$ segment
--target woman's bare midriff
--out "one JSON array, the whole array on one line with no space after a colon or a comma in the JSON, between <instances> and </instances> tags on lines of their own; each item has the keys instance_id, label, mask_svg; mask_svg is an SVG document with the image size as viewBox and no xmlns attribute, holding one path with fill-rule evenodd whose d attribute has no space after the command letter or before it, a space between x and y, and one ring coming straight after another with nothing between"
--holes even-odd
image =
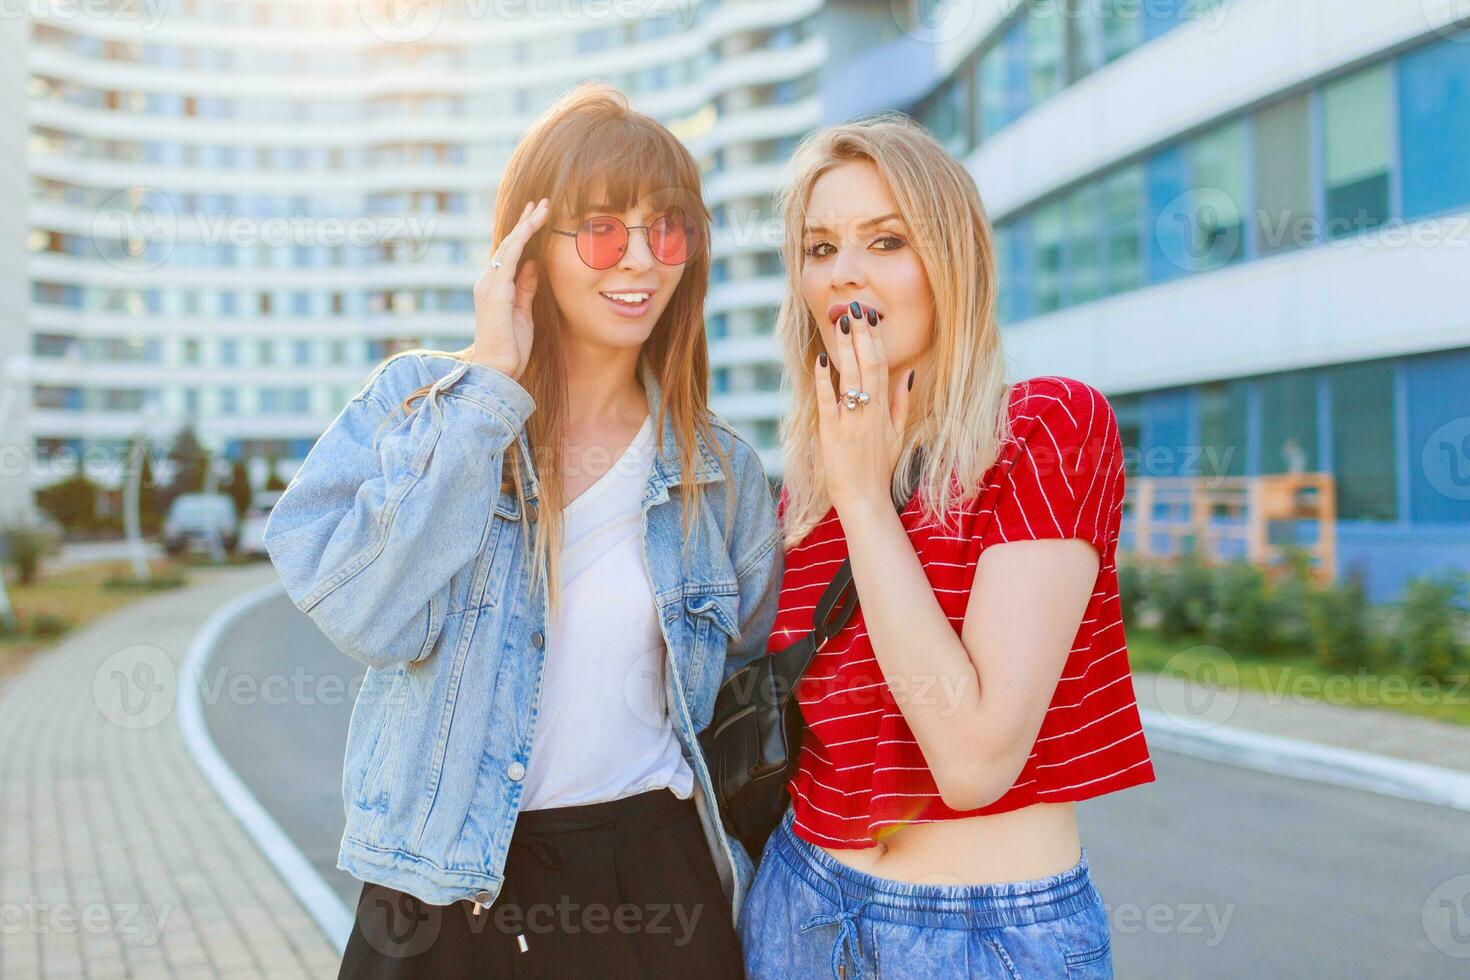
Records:
<instances>
[{"instance_id":1,"label":"woman's bare midriff","mask_svg":"<svg viewBox=\"0 0 1470 980\"><path fill-rule=\"evenodd\" d=\"M846 849L821 848L842 864L878 877L904 882L941 885L986 884L1029 880L1061 873L1073 867L1080 858L1080 844L1074 803L1038 804L1004 813L909 825L883 838L875 847Z\"/></svg>"}]
</instances>

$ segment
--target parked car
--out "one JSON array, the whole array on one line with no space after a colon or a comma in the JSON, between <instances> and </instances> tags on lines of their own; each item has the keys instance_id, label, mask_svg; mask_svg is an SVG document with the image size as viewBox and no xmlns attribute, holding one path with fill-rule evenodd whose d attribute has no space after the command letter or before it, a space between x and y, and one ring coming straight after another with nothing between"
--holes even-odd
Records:
<instances>
[{"instance_id":1,"label":"parked car","mask_svg":"<svg viewBox=\"0 0 1470 980\"><path fill-rule=\"evenodd\" d=\"M239 538L238 517L233 499L225 494L188 493L175 498L170 507L163 526L164 549L173 556L192 546L209 548L216 533L226 550L234 550Z\"/></svg>"},{"instance_id":2,"label":"parked car","mask_svg":"<svg viewBox=\"0 0 1470 980\"><path fill-rule=\"evenodd\" d=\"M254 494L244 516L240 530L238 551L242 555L254 557L268 557L264 541L264 533L270 511L283 492L279 490L262 490Z\"/></svg>"}]
</instances>

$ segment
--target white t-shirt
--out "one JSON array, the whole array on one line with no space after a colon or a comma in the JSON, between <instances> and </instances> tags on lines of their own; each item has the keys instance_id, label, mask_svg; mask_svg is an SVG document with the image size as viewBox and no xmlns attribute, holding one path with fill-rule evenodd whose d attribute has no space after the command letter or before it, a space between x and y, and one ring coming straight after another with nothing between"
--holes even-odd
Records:
<instances>
[{"instance_id":1,"label":"white t-shirt","mask_svg":"<svg viewBox=\"0 0 1470 980\"><path fill-rule=\"evenodd\" d=\"M560 573L560 616L547 623L544 672L534 741L526 776L522 809L531 810L608 801L667 786L684 800L692 796L693 773L684 759L669 716L664 685L665 645L642 553L642 500L656 450L651 417L646 421L620 459L564 509Z\"/></svg>"}]
</instances>

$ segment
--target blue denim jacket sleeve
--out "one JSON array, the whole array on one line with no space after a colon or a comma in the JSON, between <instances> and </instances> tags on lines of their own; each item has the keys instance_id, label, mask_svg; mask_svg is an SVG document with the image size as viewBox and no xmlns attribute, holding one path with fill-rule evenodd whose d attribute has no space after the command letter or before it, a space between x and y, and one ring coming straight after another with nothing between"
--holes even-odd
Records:
<instances>
[{"instance_id":1,"label":"blue denim jacket sleeve","mask_svg":"<svg viewBox=\"0 0 1470 980\"><path fill-rule=\"evenodd\" d=\"M421 660L431 653L442 628L452 577L474 559L499 494L503 456L534 409L532 397L508 375L465 361L434 381L434 387L406 416L398 403L427 380L415 355L402 355L388 362L349 403L318 440L270 513L264 536L266 549L292 601L347 655L372 667Z\"/></svg>"},{"instance_id":2,"label":"blue denim jacket sleeve","mask_svg":"<svg viewBox=\"0 0 1470 980\"><path fill-rule=\"evenodd\" d=\"M784 572L784 556L778 524L775 498L758 457L747 447L751 457L739 483L737 526L744 529L737 542L735 567L739 591L739 635L729 646L724 672L724 679L766 652L772 626L776 615L780 590Z\"/></svg>"}]
</instances>

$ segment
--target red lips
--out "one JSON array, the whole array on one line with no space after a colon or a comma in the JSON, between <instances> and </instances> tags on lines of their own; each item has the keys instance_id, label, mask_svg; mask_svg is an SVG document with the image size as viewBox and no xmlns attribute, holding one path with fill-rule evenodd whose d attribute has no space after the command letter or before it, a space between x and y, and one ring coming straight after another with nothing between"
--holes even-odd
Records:
<instances>
[{"instance_id":1,"label":"red lips","mask_svg":"<svg viewBox=\"0 0 1470 980\"><path fill-rule=\"evenodd\" d=\"M851 315L851 304L835 303L829 307L828 314L829 322L835 325L839 318L845 314ZM861 316L866 317L870 311L875 312L881 321L885 315L874 307L867 306L859 301L859 305L861 309Z\"/></svg>"}]
</instances>

